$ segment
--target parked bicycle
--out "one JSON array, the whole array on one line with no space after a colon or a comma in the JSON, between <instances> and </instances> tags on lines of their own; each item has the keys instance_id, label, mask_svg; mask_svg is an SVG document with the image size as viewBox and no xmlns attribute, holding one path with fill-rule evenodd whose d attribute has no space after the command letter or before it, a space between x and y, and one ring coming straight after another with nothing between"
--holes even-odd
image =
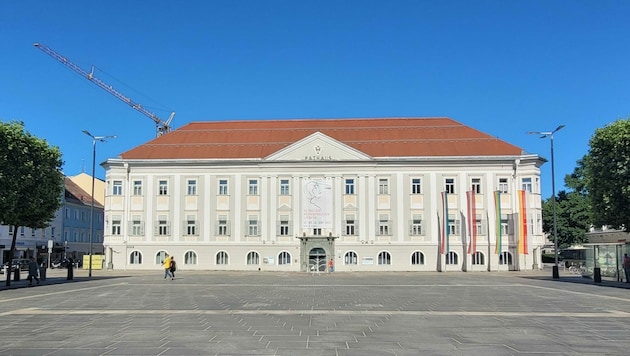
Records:
<instances>
[{"instance_id":1,"label":"parked bicycle","mask_svg":"<svg viewBox=\"0 0 630 356\"><path fill-rule=\"evenodd\" d=\"M585 269L587 268L582 265L570 265L569 268L569 272L573 274L578 274L582 275L585 274L587 270Z\"/></svg>"}]
</instances>

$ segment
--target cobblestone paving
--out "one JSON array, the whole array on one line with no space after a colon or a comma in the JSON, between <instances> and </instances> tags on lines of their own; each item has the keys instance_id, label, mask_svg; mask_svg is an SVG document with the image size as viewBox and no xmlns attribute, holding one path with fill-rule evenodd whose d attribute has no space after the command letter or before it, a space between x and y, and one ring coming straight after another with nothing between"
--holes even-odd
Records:
<instances>
[{"instance_id":1,"label":"cobblestone paving","mask_svg":"<svg viewBox=\"0 0 630 356\"><path fill-rule=\"evenodd\" d=\"M562 283L533 272L471 273L338 273L315 275L299 273L243 272L180 272L174 281L163 279L160 272L118 272L96 271L91 279L79 274L75 280L62 283L0 291L0 355L603 355L626 355L630 346L630 290L585 283Z\"/></svg>"}]
</instances>

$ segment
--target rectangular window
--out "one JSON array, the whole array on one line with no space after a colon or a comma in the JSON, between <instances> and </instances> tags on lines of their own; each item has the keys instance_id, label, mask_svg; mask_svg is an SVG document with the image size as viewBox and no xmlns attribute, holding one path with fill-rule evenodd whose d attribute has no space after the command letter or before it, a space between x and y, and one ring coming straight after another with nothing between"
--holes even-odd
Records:
<instances>
[{"instance_id":1,"label":"rectangular window","mask_svg":"<svg viewBox=\"0 0 630 356\"><path fill-rule=\"evenodd\" d=\"M112 217L111 234L114 235L121 235L121 217L116 215Z\"/></svg>"},{"instance_id":2,"label":"rectangular window","mask_svg":"<svg viewBox=\"0 0 630 356\"><path fill-rule=\"evenodd\" d=\"M197 235L197 226L196 217L193 215L188 215L186 221L186 234L189 235Z\"/></svg>"},{"instance_id":3,"label":"rectangular window","mask_svg":"<svg viewBox=\"0 0 630 356\"><path fill-rule=\"evenodd\" d=\"M140 180L134 180L133 183L133 195L136 196L141 196L142 194L142 181Z\"/></svg>"},{"instance_id":4,"label":"rectangular window","mask_svg":"<svg viewBox=\"0 0 630 356\"><path fill-rule=\"evenodd\" d=\"M259 234L259 222L257 216L249 216L248 223L248 235L251 236L258 236Z\"/></svg>"},{"instance_id":5,"label":"rectangular window","mask_svg":"<svg viewBox=\"0 0 630 356\"><path fill-rule=\"evenodd\" d=\"M419 178L412 178L412 194L422 194L421 185L421 179Z\"/></svg>"},{"instance_id":6,"label":"rectangular window","mask_svg":"<svg viewBox=\"0 0 630 356\"><path fill-rule=\"evenodd\" d=\"M485 226L482 219L478 216L475 221L475 226L476 234L479 235L486 235L485 230Z\"/></svg>"},{"instance_id":7,"label":"rectangular window","mask_svg":"<svg viewBox=\"0 0 630 356\"><path fill-rule=\"evenodd\" d=\"M168 181L166 180L159 180L158 185L158 195L168 195Z\"/></svg>"},{"instance_id":8,"label":"rectangular window","mask_svg":"<svg viewBox=\"0 0 630 356\"><path fill-rule=\"evenodd\" d=\"M422 231L422 216L418 214L414 214L412 218L410 229L410 235L416 236L421 235L423 235Z\"/></svg>"},{"instance_id":9,"label":"rectangular window","mask_svg":"<svg viewBox=\"0 0 630 356\"><path fill-rule=\"evenodd\" d=\"M385 236L390 235L390 224L389 217L386 215L380 215L378 225L378 234L382 236Z\"/></svg>"},{"instance_id":10,"label":"rectangular window","mask_svg":"<svg viewBox=\"0 0 630 356\"><path fill-rule=\"evenodd\" d=\"M445 192L450 194L454 194L455 192L455 180L452 178L446 178L445 181Z\"/></svg>"},{"instance_id":11,"label":"rectangular window","mask_svg":"<svg viewBox=\"0 0 630 356\"><path fill-rule=\"evenodd\" d=\"M218 217L219 218L217 226L217 234L221 236L227 236L229 235L229 231L227 217L223 215Z\"/></svg>"},{"instance_id":12,"label":"rectangular window","mask_svg":"<svg viewBox=\"0 0 630 356\"><path fill-rule=\"evenodd\" d=\"M382 195L388 195L389 193L389 184L388 179L384 178L380 178L378 182L379 186L379 194Z\"/></svg>"},{"instance_id":13,"label":"rectangular window","mask_svg":"<svg viewBox=\"0 0 630 356\"><path fill-rule=\"evenodd\" d=\"M250 179L248 182L248 195L258 195L258 180L254 179Z\"/></svg>"},{"instance_id":14,"label":"rectangular window","mask_svg":"<svg viewBox=\"0 0 630 356\"><path fill-rule=\"evenodd\" d=\"M161 236L165 236L169 235L169 229L167 217L166 215L160 215L158 218L158 229L157 234Z\"/></svg>"},{"instance_id":15,"label":"rectangular window","mask_svg":"<svg viewBox=\"0 0 630 356\"><path fill-rule=\"evenodd\" d=\"M122 181L118 180L114 180L116 181L113 181L112 195L118 196L122 195Z\"/></svg>"},{"instance_id":16,"label":"rectangular window","mask_svg":"<svg viewBox=\"0 0 630 356\"><path fill-rule=\"evenodd\" d=\"M499 178L498 189L501 193L508 193L508 178Z\"/></svg>"},{"instance_id":17,"label":"rectangular window","mask_svg":"<svg viewBox=\"0 0 630 356\"><path fill-rule=\"evenodd\" d=\"M345 227L344 229L345 233L345 235L351 236L356 235L356 224L354 215L347 215L344 223Z\"/></svg>"},{"instance_id":18,"label":"rectangular window","mask_svg":"<svg viewBox=\"0 0 630 356\"><path fill-rule=\"evenodd\" d=\"M220 180L219 181L219 190L218 195L228 195L228 180L226 179L222 179Z\"/></svg>"},{"instance_id":19,"label":"rectangular window","mask_svg":"<svg viewBox=\"0 0 630 356\"><path fill-rule=\"evenodd\" d=\"M140 236L144 235L143 232L143 227L141 217L141 215L133 215L132 218L132 229L131 234L134 236Z\"/></svg>"},{"instance_id":20,"label":"rectangular window","mask_svg":"<svg viewBox=\"0 0 630 356\"><path fill-rule=\"evenodd\" d=\"M345 179L345 194L348 195L354 195L355 193L355 183L354 179Z\"/></svg>"},{"instance_id":21,"label":"rectangular window","mask_svg":"<svg viewBox=\"0 0 630 356\"><path fill-rule=\"evenodd\" d=\"M290 229L289 220L288 216L282 216L280 217L279 230L279 235L284 236L288 236L290 233Z\"/></svg>"},{"instance_id":22,"label":"rectangular window","mask_svg":"<svg viewBox=\"0 0 630 356\"><path fill-rule=\"evenodd\" d=\"M476 194L481 194L481 179L479 178L472 178L471 181L471 190Z\"/></svg>"},{"instance_id":23,"label":"rectangular window","mask_svg":"<svg viewBox=\"0 0 630 356\"><path fill-rule=\"evenodd\" d=\"M290 191L289 180L287 179L281 179L280 182L280 195L290 195Z\"/></svg>"},{"instance_id":24,"label":"rectangular window","mask_svg":"<svg viewBox=\"0 0 630 356\"><path fill-rule=\"evenodd\" d=\"M197 195L197 180L193 179L188 179L187 182L187 195Z\"/></svg>"},{"instance_id":25,"label":"rectangular window","mask_svg":"<svg viewBox=\"0 0 630 356\"><path fill-rule=\"evenodd\" d=\"M458 235L460 232L460 227L459 220L455 219L455 216L451 215L449 215L448 222L448 229L449 235Z\"/></svg>"},{"instance_id":26,"label":"rectangular window","mask_svg":"<svg viewBox=\"0 0 630 356\"><path fill-rule=\"evenodd\" d=\"M501 234L504 236L508 235L510 233L509 224L509 220L507 215L503 214L501 216L500 226L501 224Z\"/></svg>"},{"instance_id":27,"label":"rectangular window","mask_svg":"<svg viewBox=\"0 0 630 356\"><path fill-rule=\"evenodd\" d=\"M322 234L322 229L320 228L314 228L313 231L313 236L321 236Z\"/></svg>"},{"instance_id":28,"label":"rectangular window","mask_svg":"<svg viewBox=\"0 0 630 356\"><path fill-rule=\"evenodd\" d=\"M527 192L532 192L532 179L529 177L525 178L522 178L522 190L529 191Z\"/></svg>"},{"instance_id":29,"label":"rectangular window","mask_svg":"<svg viewBox=\"0 0 630 356\"><path fill-rule=\"evenodd\" d=\"M69 219L70 217L70 210L69 208L65 208L65 218Z\"/></svg>"}]
</instances>

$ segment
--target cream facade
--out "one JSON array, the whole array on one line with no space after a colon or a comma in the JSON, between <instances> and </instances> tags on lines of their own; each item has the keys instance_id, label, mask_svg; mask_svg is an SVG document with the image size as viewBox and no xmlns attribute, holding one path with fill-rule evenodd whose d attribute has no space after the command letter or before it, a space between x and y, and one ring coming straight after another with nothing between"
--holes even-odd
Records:
<instances>
[{"instance_id":1,"label":"cream facade","mask_svg":"<svg viewBox=\"0 0 630 356\"><path fill-rule=\"evenodd\" d=\"M136 270L159 269L165 253L174 256L180 270L227 270L316 272L325 270L328 261L333 260L335 272L366 271L473 271L528 270L542 268L539 255L543 244L540 186L540 167L546 160L534 154L469 156L412 156L374 157L320 132L316 132L263 158L147 159L112 158L103 164L106 170L104 249L107 267L111 269ZM526 243L519 253L519 217L526 216ZM471 218L466 192L475 191L475 215ZM476 233L476 249L469 252L473 228ZM519 201L518 190L525 191L525 202ZM499 191L500 209L498 214L495 191ZM441 251L442 240L447 240L448 250ZM442 201L442 194L446 190L447 204Z\"/></svg>"}]
</instances>

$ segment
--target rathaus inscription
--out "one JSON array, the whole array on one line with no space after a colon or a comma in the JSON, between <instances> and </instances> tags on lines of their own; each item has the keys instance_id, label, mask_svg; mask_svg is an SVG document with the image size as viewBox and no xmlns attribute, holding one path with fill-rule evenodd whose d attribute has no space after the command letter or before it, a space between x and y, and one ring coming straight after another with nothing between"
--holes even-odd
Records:
<instances>
[{"instance_id":1,"label":"rathaus inscription","mask_svg":"<svg viewBox=\"0 0 630 356\"><path fill-rule=\"evenodd\" d=\"M304 157L304 160L331 160L333 159L332 156L328 155L322 155L322 150L321 146L318 145L314 147L315 153L315 155L307 156Z\"/></svg>"}]
</instances>

